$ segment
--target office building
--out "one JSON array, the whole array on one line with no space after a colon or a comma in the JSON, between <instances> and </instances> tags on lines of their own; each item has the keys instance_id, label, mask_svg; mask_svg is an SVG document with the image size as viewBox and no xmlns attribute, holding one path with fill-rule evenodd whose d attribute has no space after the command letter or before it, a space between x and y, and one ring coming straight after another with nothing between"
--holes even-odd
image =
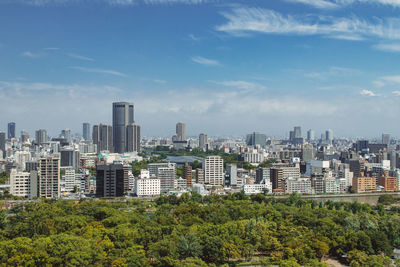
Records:
<instances>
[{"instance_id":1,"label":"office building","mask_svg":"<svg viewBox=\"0 0 400 267\"><path fill-rule=\"evenodd\" d=\"M205 180L204 179L204 170L199 168L198 167L195 171L195 178L196 184L204 184Z\"/></svg>"},{"instance_id":2,"label":"office building","mask_svg":"<svg viewBox=\"0 0 400 267\"><path fill-rule=\"evenodd\" d=\"M395 191L395 192L399 191L399 178L397 177L388 177L387 172L386 172L383 174L385 175L378 178L378 185L383 187L385 191Z\"/></svg>"},{"instance_id":3,"label":"office building","mask_svg":"<svg viewBox=\"0 0 400 267\"><path fill-rule=\"evenodd\" d=\"M8 139L10 139L15 138L15 130L16 126L15 122L12 122L8 123Z\"/></svg>"},{"instance_id":4,"label":"office building","mask_svg":"<svg viewBox=\"0 0 400 267\"><path fill-rule=\"evenodd\" d=\"M311 129L310 128L307 132L307 141L310 141L308 142L315 140L315 132Z\"/></svg>"},{"instance_id":5,"label":"office building","mask_svg":"<svg viewBox=\"0 0 400 267\"><path fill-rule=\"evenodd\" d=\"M167 193L171 191L175 190L176 169L176 164L172 164L167 167L158 167L156 170L156 176L160 181L160 187L161 193Z\"/></svg>"},{"instance_id":6,"label":"office building","mask_svg":"<svg viewBox=\"0 0 400 267\"><path fill-rule=\"evenodd\" d=\"M115 153L122 153L127 152L127 126L134 123L134 104L126 102L117 102L113 104L113 122L112 126L113 132L113 145Z\"/></svg>"},{"instance_id":7,"label":"office building","mask_svg":"<svg viewBox=\"0 0 400 267\"><path fill-rule=\"evenodd\" d=\"M312 144L306 143L307 144L303 144L302 149L302 157L301 157L304 162L309 162L313 160L314 160L314 149Z\"/></svg>"},{"instance_id":8,"label":"office building","mask_svg":"<svg viewBox=\"0 0 400 267\"><path fill-rule=\"evenodd\" d=\"M67 144L71 144L72 140L71 130L69 129L63 129L61 132L59 137L63 139L65 139L64 143L65 141Z\"/></svg>"},{"instance_id":9,"label":"office building","mask_svg":"<svg viewBox=\"0 0 400 267\"><path fill-rule=\"evenodd\" d=\"M306 194L310 194L314 191L312 191L311 183L311 179L307 178L287 178L285 181L285 192L289 194L293 193Z\"/></svg>"},{"instance_id":10,"label":"office building","mask_svg":"<svg viewBox=\"0 0 400 267\"><path fill-rule=\"evenodd\" d=\"M227 174L229 177L229 185L232 186L237 186L238 182L237 172L237 165L235 164L227 164L226 169Z\"/></svg>"},{"instance_id":11,"label":"office building","mask_svg":"<svg viewBox=\"0 0 400 267\"><path fill-rule=\"evenodd\" d=\"M367 177L362 176L358 177L353 177L352 188L354 191L359 193L362 192L367 192L376 191L377 179L378 178L372 177Z\"/></svg>"},{"instance_id":12,"label":"office building","mask_svg":"<svg viewBox=\"0 0 400 267\"><path fill-rule=\"evenodd\" d=\"M24 143L25 143L29 141L29 137L30 137L29 133L25 132L26 131L21 131L21 142Z\"/></svg>"},{"instance_id":13,"label":"office building","mask_svg":"<svg viewBox=\"0 0 400 267\"><path fill-rule=\"evenodd\" d=\"M192 166L189 165L188 162L185 162L185 163L182 170L182 178L186 180L186 183L188 188L192 187Z\"/></svg>"},{"instance_id":14,"label":"office building","mask_svg":"<svg viewBox=\"0 0 400 267\"><path fill-rule=\"evenodd\" d=\"M73 147L63 147L60 152L61 158L60 156L61 164L60 166L63 167L67 167L69 166L76 170L79 169L80 163L80 154L78 150L74 150L76 149Z\"/></svg>"},{"instance_id":15,"label":"office building","mask_svg":"<svg viewBox=\"0 0 400 267\"><path fill-rule=\"evenodd\" d=\"M39 188L38 193L39 197L48 198L58 198L60 195L60 158L57 156L47 156L39 160L39 165L38 178Z\"/></svg>"},{"instance_id":16,"label":"office building","mask_svg":"<svg viewBox=\"0 0 400 267\"><path fill-rule=\"evenodd\" d=\"M174 163L151 163L149 164L148 164L147 168L149 171L149 172L150 177L156 177L157 175L157 169L160 168L165 168L172 167L176 169L176 164Z\"/></svg>"},{"instance_id":17,"label":"office building","mask_svg":"<svg viewBox=\"0 0 400 267\"><path fill-rule=\"evenodd\" d=\"M89 140L91 139L90 130L90 124L88 123L83 123L83 130L82 135L84 140Z\"/></svg>"},{"instance_id":18,"label":"office building","mask_svg":"<svg viewBox=\"0 0 400 267\"><path fill-rule=\"evenodd\" d=\"M6 156L6 136L5 132L0 131L0 149L2 153L2 158L3 160Z\"/></svg>"},{"instance_id":19,"label":"office building","mask_svg":"<svg viewBox=\"0 0 400 267\"><path fill-rule=\"evenodd\" d=\"M262 184L246 184L243 186L243 190L246 195L257 194L269 193L273 191L272 190L270 182Z\"/></svg>"},{"instance_id":20,"label":"office building","mask_svg":"<svg viewBox=\"0 0 400 267\"><path fill-rule=\"evenodd\" d=\"M48 142L48 140L47 131L43 129L42 129L35 131L35 143L38 145L43 145L43 144Z\"/></svg>"},{"instance_id":21,"label":"office building","mask_svg":"<svg viewBox=\"0 0 400 267\"><path fill-rule=\"evenodd\" d=\"M295 128L294 126L294 138L301 138L302 136L301 132L301 128L300 126L296 126Z\"/></svg>"},{"instance_id":22,"label":"office building","mask_svg":"<svg viewBox=\"0 0 400 267\"><path fill-rule=\"evenodd\" d=\"M255 132L252 133L247 135L246 138L246 144L249 146L256 146L258 145L264 147L266 143L266 135L264 134L262 134Z\"/></svg>"},{"instance_id":23,"label":"office building","mask_svg":"<svg viewBox=\"0 0 400 267\"><path fill-rule=\"evenodd\" d=\"M175 141L185 141L186 139L186 127L185 123L178 122L176 125L176 134L177 140Z\"/></svg>"},{"instance_id":24,"label":"office building","mask_svg":"<svg viewBox=\"0 0 400 267\"><path fill-rule=\"evenodd\" d=\"M382 144L384 144L388 146L390 145L390 134L382 134Z\"/></svg>"},{"instance_id":25,"label":"office building","mask_svg":"<svg viewBox=\"0 0 400 267\"><path fill-rule=\"evenodd\" d=\"M224 163L223 159L219 156L207 156L203 161L202 167L203 167L204 172L205 184L214 185L214 186L219 185L223 185L224 183Z\"/></svg>"},{"instance_id":26,"label":"office building","mask_svg":"<svg viewBox=\"0 0 400 267\"><path fill-rule=\"evenodd\" d=\"M206 150L207 149L208 139L207 135L203 133L202 132L199 136L199 148L203 150Z\"/></svg>"},{"instance_id":27,"label":"office building","mask_svg":"<svg viewBox=\"0 0 400 267\"><path fill-rule=\"evenodd\" d=\"M99 153L102 151L106 151L113 152L113 133L112 126L104 124L100 124L98 125L94 125L93 127L92 138L93 142L97 147L97 152Z\"/></svg>"},{"instance_id":28,"label":"office building","mask_svg":"<svg viewBox=\"0 0 400 267\"><path fill-rule=\"evenodd\" d=\"M125 183L124 168L121 162L115 162L111 164L104 163L96 165L96 197L118 197L123 196L125 192L129 190L129 188L124 186L130 182Z\"/></svg>"},{"instance_id":29,"label":"office building","mask_svg":"<svg viewBox=\"0 0 400 267\"><path fill-rule=\"evenodd\" d=\"M126 152L140 152L141 150L141 145L140 143L141 139L140 130L140 126L133 123L126 126L127 135L126 133L127 139L127 145Z\"/></svg>"},{"instance_id":30,"label":"office building","mask_svg":"<svg viewBox=\"0 0 400 267\"><path fill-rule=\"evenodd\" d=\"M328 144L332 144L333 138L333 131L331 129L327 129L329 130L326 130L325 135L325 139Z\"/></svg>"},{"instance_id":31,"label":"office building","mask_svg":"<svg viewBox=\"0 0 400 267\"><path fill-rule=\"evenodd\" d=\"M259 184L264 183L271 180L270 177L270 169L268 168L261 168L261 167L256 170L256 184Z\"/></svg>"}]
</instances>

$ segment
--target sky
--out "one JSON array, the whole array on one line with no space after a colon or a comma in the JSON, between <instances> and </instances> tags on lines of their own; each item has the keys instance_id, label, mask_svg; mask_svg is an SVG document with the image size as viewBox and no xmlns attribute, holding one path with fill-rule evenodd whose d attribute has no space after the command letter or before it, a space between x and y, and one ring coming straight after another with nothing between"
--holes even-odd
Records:
<instances>
[{"instance_id":1,"label":"sky","mask_svg":"<svg viewBox=\"0 0 400 267\"><path fill-rule=\"evenodd\" d=\"M211 136L240 136L256 131L275 137L287 137L290 130L297 125L302 126L303 136L310 127L318 135L330 127L336 137L378 137L384 132L396 137L400 129L400 0L0 0L0 130L6 130L8 121L16 122L18 134L23 129L33 134L35 130L45 128L53 137L66 127L77 133L82 133L82 122L111 124L112 102L126 101L135 103L135 120L142 128L142 136L173 136L176 122L185 122L187 135L194 136L204 132Z\"/></svg>"}]
</instances>

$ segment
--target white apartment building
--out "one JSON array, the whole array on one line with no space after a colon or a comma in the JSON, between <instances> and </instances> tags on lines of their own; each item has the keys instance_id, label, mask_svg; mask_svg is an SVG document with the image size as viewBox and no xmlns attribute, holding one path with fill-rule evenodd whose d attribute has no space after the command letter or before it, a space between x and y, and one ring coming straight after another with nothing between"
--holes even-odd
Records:
<instances>
[{"instance_id":1,"label":"white apartment building","mask_svg":"<svg viewBox=\"0 0 400 267\"><path fill-rule=\"evenodd\" d=\"M205 184L214 185L223 185L224 183L224 163L223 159L219 156L207 156L203 161L203 168L204 172Z\"/></svg>"},{"instance_id":2,"label":"white apartment building","mask_svg":"<svg viewBox=\"0 0 400 267\"><path fill-rule=\"evenodd\" d=\"M160 179L150 178L147 178L143 179L135 179L135 194L140 197L147 196L157 196L161 194L161 186Z\"/></svg>"},{"instance_id":3,"label":"white apartment building","mask_svg":"<svg viewBox=\"0 0 400 267\"><path fill-rule=\"evenodd\" d=\"M18 172L14 169L13 169L10 174L10 194L14 195L14 196L30 198L37 196L37 172L35 171L30 172L32 173L26 172Z\"/></svg>"},{"instance_id":4,"label":"white apartment building","mask_svg":"<svg viewBox=\"0 0 400 267\"><path fill-rule=\"evenodd\" d=\"M313 193L313 191L311 185L311 179L309 178L287 178L285 181L285 192L289 194L294 193L305 194L309 194Z\"/></svg>"},{"instance_id":5,"label":"white apartment building","mask_svg":"<svg viewBox=\"0 0 400 267\"><path fill-rule=\"evenodd\" d=\"M39 197L50 198L58 198L60 195L60 158L57 156L48 156L40 159L39 162L38 176L39 178Z\"/></svg>"},{"instance_id":6,"label":"white apartment building","mask_svg":"<svg viewBox=\"0 0 400 267\"><path fill-rule=\"evenodd\" d=\"M272 186L270 182L268 182L264 184L245 184L243 187L244 192L246 195L255 194L260 194L264 193L265 190L267 190L267 192L272 192Z\"/></svg>"}]
</instances>

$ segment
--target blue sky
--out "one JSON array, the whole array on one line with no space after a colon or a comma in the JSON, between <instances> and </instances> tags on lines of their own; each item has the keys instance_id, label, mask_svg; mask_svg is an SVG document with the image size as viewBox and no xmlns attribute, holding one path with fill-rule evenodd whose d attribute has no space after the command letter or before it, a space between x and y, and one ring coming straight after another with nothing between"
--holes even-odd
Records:
<instances>
[{"instance_id":1,"label":"blue sky","mask_svg":"<svg viewBox=\"0 0 400 267\"><path fill-rule=\"evenodd\" d=\"M136 104L136 122L142 126L142 136L172 136L177 121L186 122L188 135L200 134L240 136L253 131L259 131L271 136L287 136L292 126L301 125L304 133L309 127L320 133L331 127L336 136L376 137L385 131L397 137L400 126L397 121L400 110L400 0L207 0L0 0L0 129L5 130L8 121L17 122L17 131L24 129L32 133L35 129L46 128L54 136L65 127L81 133L81 123L87 121L94 125L101 122L111 123L111 102L116 101L130 101Z\"/></svg>"}]
</instances>

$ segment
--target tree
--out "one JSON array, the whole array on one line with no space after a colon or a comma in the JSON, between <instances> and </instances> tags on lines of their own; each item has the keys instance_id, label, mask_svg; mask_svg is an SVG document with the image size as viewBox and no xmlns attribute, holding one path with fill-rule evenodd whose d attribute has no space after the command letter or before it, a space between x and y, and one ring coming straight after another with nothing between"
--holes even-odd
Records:
<instances>
[{"instance_id":1,"label":"tree","mask_svg":"<svg viewBox=\"0 0 400 267\"><path fill-rule=\"evenodd\" d=\"M184 259L184 258L193 257L197 257L201 256L202 252L202 247L199 242L194 232L190 232L183 236L181 237L178 244L177 251L179 255L179 258Z\"/></svg>"}]
</instances>

